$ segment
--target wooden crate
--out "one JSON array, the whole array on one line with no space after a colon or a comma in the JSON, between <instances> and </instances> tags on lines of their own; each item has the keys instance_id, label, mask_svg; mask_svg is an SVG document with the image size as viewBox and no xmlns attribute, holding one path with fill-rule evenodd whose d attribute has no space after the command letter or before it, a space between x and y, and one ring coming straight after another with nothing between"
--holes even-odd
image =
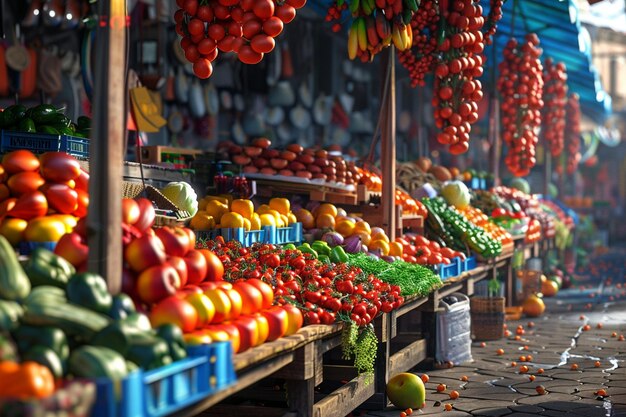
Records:
<instances>
[{"instance_id":1,"label":"wooden crate","mask_svg":"<svg viewBox=\"0 0 626 417\"><path fill-rule=\"evenodd\" d=\"M194 149L180 148L164 146L145 146L141 148L141 159L143 163L159 165L167 163L168 165L171 164L176 168L189 168L192 161L197 157L203 153L203 151ZM164 160L164 155L167 154L176 155L180 162L172 162Z\"/></svg>"}]
</instances>

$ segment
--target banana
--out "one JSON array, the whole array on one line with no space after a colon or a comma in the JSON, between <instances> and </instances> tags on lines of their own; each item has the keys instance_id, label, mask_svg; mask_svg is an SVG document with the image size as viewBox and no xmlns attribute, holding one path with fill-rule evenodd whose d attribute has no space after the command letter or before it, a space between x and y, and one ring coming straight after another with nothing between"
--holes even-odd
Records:
<instances>
[{"instance_id":1,"label":"banana","mask_svg":"<svg viewBox=\"0 0 626 417\"><path fill-rule=\"evenodd\" d=\"M371 15L374 11L376 7L376 3L375 0L366 0L368 7L371 11L368 15Z\"/></svg>"},{"instance_id":2,"label":"banana","mask_svg":"<svg viewBox=\"0 0 626 417\"><path fill-rule=\"evenodd\" d=\"M362 18L357 18L357 25L358 43L359 49L362 51L366 51L368 43L367 39L367 35L366 24L364 18L360 17Z\"/></svg>"},{"instance_id":3,"label":"banana","mask_svg":"<svg viewBox=\"0 0 626 417\"><path fill-rule=\"evenodd\" d=\"M405 49L404 45L404 41L400 32L398 25L394 25L393 27L392 34L392 39L393 43L395 46L399 51L403 51Z\"/></svg>"},{"instance_id":4,"label":"banana","mask_svg":"<svg viewBox=\"0 0 626 417\"><path fill-rule=\"evenodd\" d=\"M354 60L356 58L358 49L358 40L357 27L356 22L353 22L349 30L348 45L348 53L350 60Z\"/></svg>"},{"instance_id":5,"label":"banana","mask_svg":"<svg viewBox=\"0 0 626 417\"><path fill-rule=\"evenodd\" d=\"M404 8L409 10L413 12L416 12L418 9L418 2L415 0L403 0L403 2Z\"/></svg>"},{"instance_id":6,"label":"banana","mask_svg":"<svg viewBox=\"0 0 626 417\"><path fill-rule=\"evenodd\" d=\"M368 0L362 0L360 1L361 7L361 9L364 15L367 16L371 15L373 13L373 9L374 8L370 7L370 4Z\"/></svg>"},{"instance_id":7,"label":"banana","mask_svg":"<svg viewBox=\"0 0 626 417\"><path fill-rule=\"evenodd\" d=\"M360 1L358 0L350 0L350 2L349 9L352 15L356 15L358 12L360 5Z\"/></svg>"},{"instance_id":8,"label":"banana","mask_svg":"<svg viewBox=\"0 0 626 417\"><path fill-rule=\"evenodd\" d=\"M405 26L406 28L407 40L406 49L410 49L412 47L413 39L413 35L412 28L410 24L409 24Z\"/></svg>"},{"instance_id":9,"label":"banana","mask_svg":"<svg viewBox=\"0 0 626 417\"><path fill-rule=\"evenodd\" d=\"M382 44L386 47L390 46L392 42L392 35L390 35L383 39Z\"/></svg>"},{"instance_id":10,"label":"banana","mask_svg":"<svg viewBox=\"0 0 626 417\"><path fill-rule=\"evenodd\" d=\"M375 19L371 16L366 17L366 24L367 36L368 42L371 47L376 47L380 43L380 39L377 33L376 24Z\"/></svg>"}]
</instances>

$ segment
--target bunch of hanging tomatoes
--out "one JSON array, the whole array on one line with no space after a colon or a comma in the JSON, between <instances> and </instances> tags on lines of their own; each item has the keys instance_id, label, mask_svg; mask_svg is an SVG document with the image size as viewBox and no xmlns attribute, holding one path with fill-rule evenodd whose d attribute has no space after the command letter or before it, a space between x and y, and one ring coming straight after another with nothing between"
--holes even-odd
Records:
<instances>
[{"instance_id":1,"label":"bunch of hanging tomatoes","mask_svg":"<svg viewBox=\"0 0 626 417\"><path fill-rule=\"evenodd\" d=\"M565 119L566 114L567 92L568 90L566 82L567 78L566 68L564 64L560 62L556 64L549 58L545 60L543 97L545 104L542 116L542 133L549 147L552 157L558 157L564 149Z\"/></svg>"},{"instance_id":2,"label":"bunch of hanging tomatoes","mask_svg":"<svg viewBox=\"0 0 626 417\"><path fill-rule=\"evenodd\" d=\"M515 39L509 40L503 53L505 58L499 65L500 75L497 84L501 97L501 105L502 137L508 148L508 152L505 162L510 172L517 176L527 176L535 163L535 147L538 141L538 134L541 124L541 110L544 105L543 96L543 68L539 58L542 53L542 49L538 47L539 40L536 34L529 34L521 44Z\"/></svg>"},{"instance_id":3,"label":"bunch of hanging tomatoes","mask_svg":"<svg viewBox=\"0 0 626 417\"><path fill-rule=\"evenodd\" d=\"M567 100L566 111L566 122L565 137L567 145L567 151L566 172L569 174L573 174L577 169L581 156L579 151L580 145L580 136L581 130L580 126L581 120L581 113L579 100L579 96L576 94L571 94Z\"/></svg>"},{"instance_id":4,"label":"bunch of hanging tomatoes","mask_svg":"<svg viewBox=\"0 0 626 417\"><path fill-rule=\"evenodd\" d=\"M490 10L487 19L484 37L485 44L490 45L492 42L492 36L496 33L497 27L497 23L502 17L502 8L505 0L490 0Z\"/></svg>"},{"instance_id":5,"label":"bunch of hanging tomatoes","mask_svg":"<svg viewBox=\"0 0 626 417\"><path fill-rule=\"evenodd\" d=\"M187 60L192 63L195 75L204 79L210 77L213 71L212 62L218 57L218 52L235 52L242 63L255 64L261 61L265 53L271 52L275 46L275 38L281 33L285 24L290 22L295 18L296 10L301 8L306 4L306 0L288 0L284 1L268 0L175 0L179 8L175 13L176 31L182 38L180 42Z\"/></svg>"},{"instance_id":6,"label":"bunch of hanging tomatoes","mask_svg":"<svg viewBox=\"0 0 626 417\"><path fill-rule=\"evenodd\" d=\"M471 0L455 0L449 2L441 0L440 7L442 17L445 21L445 39L439 43L438 49L442 54L443 60L435 68L435 77L434 95L432 103L435 110L434 114L437 127L443 130L436 137L440 143L449 145L449 151L453 154L461 154L468 150L471 127L478 119L478 102L483 98L482 85L478 79L483 73L483 54L484 46L482 28L485 21L479 1Z\"/></svg>"}]
</instances>

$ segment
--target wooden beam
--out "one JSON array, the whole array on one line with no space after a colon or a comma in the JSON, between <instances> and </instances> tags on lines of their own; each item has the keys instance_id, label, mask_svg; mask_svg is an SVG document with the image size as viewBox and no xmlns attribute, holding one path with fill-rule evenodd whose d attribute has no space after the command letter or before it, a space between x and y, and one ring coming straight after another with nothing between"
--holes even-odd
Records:
<instances>
[{"instance_id":1,"label":"wooden beam","mask_svg":"<svg viewBox=\"0 0 626 417\"><path fill-rule=\"evenodd\" d=\"M373 381L369 381L366 375L362 374L330 394L322 400L316 403L313 407L313 417L339 416L343 416L347 415L368 399L375 394L375 385Z\"/></svg>"},{"instance_id":2,"label":"wooden beam","mask_svg":"<svg viewBox=\"0 0 626 417\"><path fill-rule=\"evenodd\" d=\"M427 342L423 339L419 339L389 357L388 373L390 377L402 372L407 372L416 366L421 362L427 358Z\"/></svg>"},{"instance_id":3,"label":"wooden beam","mask_svg":"<svg viewBox=\"0 0 626 417\"><path fill-rule=\"evenodd\" d=\"M381 112L383 115L381 122L381 155L382 189L381 207L383 216L383 222L382 226L391 240L395 240L396 228L395 195L396 147L396 101L395 78L395 47L392 46L388 48L388 53L383 55L384 79L383 94L381 102Z\"/></svg>"},{"instance_id":4,"label":"wooden beam","mask_svg":"<svg viewBox=\"0 0 626 417\"><path fill-rule=\"evenodd\" d=\"M122 257L121 203L123 170L123 150L125 146L126 104L127 99L126 82L126 0L111 0L98 2L98 13L103 19L97 30L97 48L95 48L95 78L93 107L94 111L94 127L90 145L90 202L87 220L87 230L89 250L88 266L90 271L94 271L106 278L110 293L117 294L121 289Z\"/></svg>"}]
</instances>

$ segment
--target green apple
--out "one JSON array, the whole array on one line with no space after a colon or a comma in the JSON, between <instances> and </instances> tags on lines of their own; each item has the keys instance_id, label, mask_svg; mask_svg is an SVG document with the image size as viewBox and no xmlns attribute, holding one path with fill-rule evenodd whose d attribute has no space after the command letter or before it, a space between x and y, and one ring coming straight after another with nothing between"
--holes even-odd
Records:
<instances>
[{"instance_id":1,"label":"green apple","mask_svg":"<svg viewBox=\"0 0 626 417\"><path fill-rule=\"evenodd\" d=\"M386 391L388 397L392 404L403 410L408 408L419 409L421 408L425 401L425 387L423 382L419 376L411 373L400 373L391 378L387 384Z\"/></svg>"}]
</instances>

